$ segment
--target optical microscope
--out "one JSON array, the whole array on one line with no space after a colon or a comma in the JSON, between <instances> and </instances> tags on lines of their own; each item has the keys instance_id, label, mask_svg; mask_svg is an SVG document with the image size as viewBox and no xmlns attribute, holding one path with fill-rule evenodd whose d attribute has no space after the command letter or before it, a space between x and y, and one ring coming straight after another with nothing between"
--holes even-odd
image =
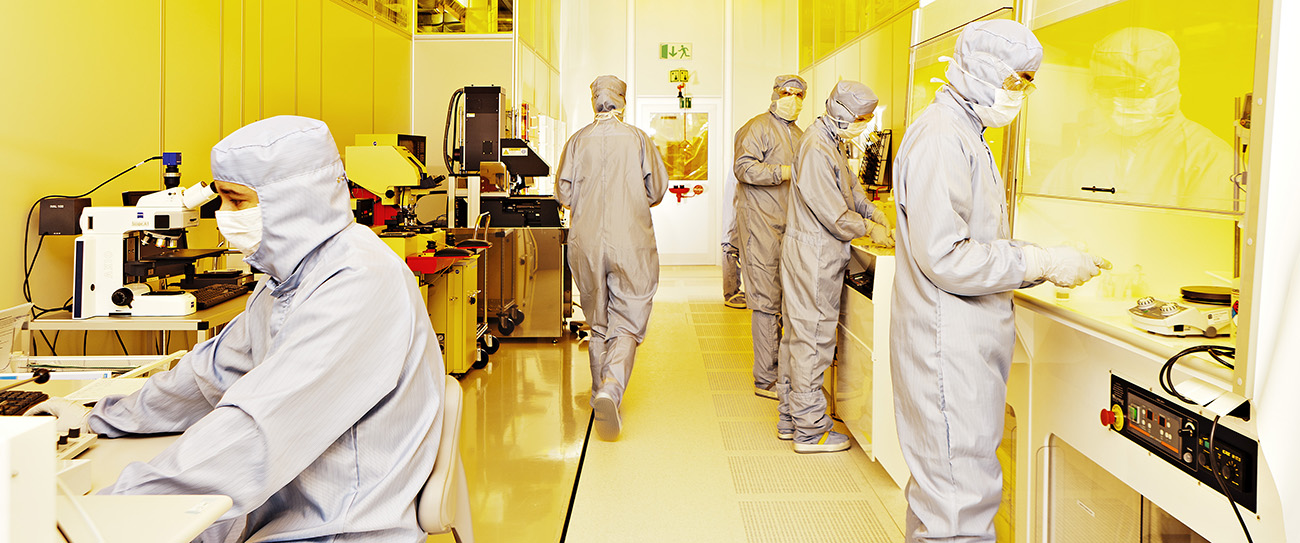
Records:
<instances>
[{"instance_id":1,"label":"optical microscope","mask_svg":"<svg viewBox=\"0 0 1300 543\"><path fill-rule=\"evenodd\" d=\"M198 225L201 206L217 196L210 186L199 183L187 188L180 188L180 153L163 153L165 190L142 196L133 207L88 207L83 210L79 220L83 234L75 239L73 317L79 319L101 316L181 316L196 312L196 298L191 294L177 290L155 291L143 280L168 273L172 268L187 265L198 258L220 255L225 250L196 250L176 248L185 229Z\"/></svg>"}]
</instances>

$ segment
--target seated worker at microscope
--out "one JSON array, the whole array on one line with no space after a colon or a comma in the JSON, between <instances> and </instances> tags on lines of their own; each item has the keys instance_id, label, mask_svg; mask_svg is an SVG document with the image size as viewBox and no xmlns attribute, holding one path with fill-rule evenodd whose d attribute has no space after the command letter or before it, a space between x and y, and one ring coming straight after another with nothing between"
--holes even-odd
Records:
<instances>
[{"instance_id":1,"label":"seated worker at microscope","mask_svg":"<svg viewBox=\"0 0 1300 543\"><path fill-rule=\"evenodd\" d=\"M106 397L91 410L56 397L28 412L57 414L60 427L80 427L110 438L184 431L178 440L149 463L131 463L105 494L218 494L232 497L233 507L200 537L199 541L388 541L423 542L427 537L417 524L415 500L434 465L441 430L433 426L442 404L444 368L441 353L412 273L400 258L365 227L353 222L345 173L334 141L324 122L301 117L281 116L255 122L232 133L212 149L214 185L222 200L217 227L252 267L266 273L249 298L246 309L215 337L196 346L171 370L154 376L134 395Z\"/></svg>"}]
</instances>

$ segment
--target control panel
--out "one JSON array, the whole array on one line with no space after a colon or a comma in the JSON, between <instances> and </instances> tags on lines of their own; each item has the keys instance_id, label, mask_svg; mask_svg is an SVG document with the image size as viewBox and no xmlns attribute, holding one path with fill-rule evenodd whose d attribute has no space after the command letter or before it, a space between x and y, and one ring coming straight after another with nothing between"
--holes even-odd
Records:
<instances>
[{"instance_id":1,"label":"control panel","mask_svg":"<svg viewBox=\"0 0 1300 543\"><path fill-rule=\"evenodd\" d=\"M1112 374L1110 408L1102 411L1102 422L1118 433L1179 468L1220 493L1222 489L1215 477L1215 468L1228 487L1233 500L1250 511L1256 512L1256 472L1258 447L1256 442L1220 424L1214 435L1214 443L1209 440L1213 422L1151 391Z\"/></svg>"}]
</instances>

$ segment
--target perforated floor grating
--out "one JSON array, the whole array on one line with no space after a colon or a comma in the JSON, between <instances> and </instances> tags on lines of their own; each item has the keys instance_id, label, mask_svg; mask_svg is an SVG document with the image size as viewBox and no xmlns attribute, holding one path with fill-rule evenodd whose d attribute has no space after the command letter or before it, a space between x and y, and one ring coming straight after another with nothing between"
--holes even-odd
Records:
<instances>
[{"instance_id":1,"label":"perforated floor grating","mask_svg":"<svg viewBox=\"0 0 1300 543\"><path fill-rule=\"evenodd\" d=\"M750 318L747 312L734 311L731 313L690 313L689 315L693 324L722 324L726 323L739 324L750 323Z\"/></svg>"},{"instance_id":2,"label":"perforated floor grating","mask_svg":"<svg viewBox=\"0 0 1300 543\"><path fill-rule=\"evenodd\" d=\"M740 494L788 493L852 493L861 491L856 479L859 471L840 454L802 455L793 452L791 456L733 456L728 459L736 492Z\"/></svg>"},{"instance_id":3,"label":"perforated floor grating","mask_svg":"<svg viewBox=\"0 0 1300 543\"><path fill-rule=\"evenodd\" d=\"M694 326L697 336L720 336L743 337L747 339L751 338L751 325L747 322L742 324L733 323L719 324L698 324Z\"/></svg>"},{"instance_id":4,"label":"perforated floor grating","mask_svg":"<svg viewBox=\"0 0 1300 543\"><path fill-rule=\"evenodd\" d=\"M718 418L769 419L775 422L777 405L775 401L750 394L714 394L713 399L715 414Z\"/></svg>"},{"instance_id":5,"label":"perforated floor grating","mask_svg":"<svg viewBox=\"0 0 1300 543\"><path fill-rule=\"evenodd\" d=\"M742 312L742 310L726 307L720 300L717 302L689 302L689 310L694 313L705 312L721 313L730 312Z\"/></svg>"},{"instance_id":6,"label":"perforated floor grating","mask_svg":"<svg viewBox=\"0 0 1300 543\"><path fill-rule=\"evenodd\" d=\"M892 543L902 538L892 538L882 524L880 516L871 502L863 500L842 501L838 500L821 501L746 501L739 504L748 543L799 543L808 542L831 543Z\"/></svg>"},{"instance_id":7,"label":"perforated floor grating","mask_svg":"<svg viewBox=\"0 0 1300 543\"><path fill-rule=\"evenodd\" d=\"M705 368L711 370L752 370L753 364L752 352L747 351L745 352L710 352L701 354Z\"/></svg>"},{"instance_id":8,"label":"perforated floor grating","mask_svg":"<svg viewBox=\"0 0 1300 543\"><path fill-rule=\"evenodd\" d=\"M744 352L748 351L752 352L752 340L748 337L698 337L701 352Z\"/></svg>"},{"instance_id":9,"label":"perforated floor grating","mask_svg":"<svg viewBox=\"0 0 1300 543\"><path fill-rule=\"evenodd\" d=\"M719 422L724 448L730 452L763 451L788 451L792 448L790 441L779 440L776 436L776 417L771 417L765 421L723 421ZM773 414L775 411L775 402L772 402Z\"/></svg>"},{"instance_id":10,"label":"perforated floor grating","mask_svg":"<svg viewBox=\"0 0 1300 543\"><path fill-rule=\"evenodd\" d=\"M727 392L752 391L754 386L752 372L732 371L708 371L709 388L712 392Z\"/></svg>"}]
</instances>

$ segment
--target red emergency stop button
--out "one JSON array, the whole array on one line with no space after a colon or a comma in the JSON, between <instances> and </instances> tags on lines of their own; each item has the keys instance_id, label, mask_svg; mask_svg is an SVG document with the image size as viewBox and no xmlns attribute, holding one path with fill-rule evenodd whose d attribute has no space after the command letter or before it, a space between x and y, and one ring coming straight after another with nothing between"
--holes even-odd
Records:
<instances>
[{"instance_id":1,"label":"red emergency stop button","mask_svg":"<svg viewBox=\"0 0 1300 543\"><path fill-rule=\"evenodd\" d=\"M1122 431L1124 424L1124 414L1121 406L1115 404L1109 409L1103 409L1100 413L1100 419L1102 424L1110 427L1116 431Z\"/></svg>"}]
</instances>

